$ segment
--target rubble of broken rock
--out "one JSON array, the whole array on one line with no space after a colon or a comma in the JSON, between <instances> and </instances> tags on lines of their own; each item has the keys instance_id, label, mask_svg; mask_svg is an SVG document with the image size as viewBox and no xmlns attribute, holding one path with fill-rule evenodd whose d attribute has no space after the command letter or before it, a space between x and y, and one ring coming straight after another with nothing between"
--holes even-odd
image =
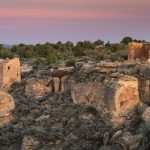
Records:
<instances>
[{"instance_id":1,"label":"rubble of broken rock","mask_svg":"<svg viewBox=\"0 0 150 150\"><path fill-rule=\"evenodd\" d=\"M9 93L13 98L15 105L15 109L10 111L12 118L9 123L0 126L0 150L71 150L150 150L150 68L150 64L144 63L114 62L101 62L97 63L89 61L90 62L77 62L74 67L67 67L42 70L33 70L28 73L23 74L23 78L21 82L15 83L10 88ZM128 102L130 98L138 100L131 104L135 107L129 112L125 112L120 118L118 115L122 114L122 110L127 105L124 105L124 98L122 98L122 93ZM118 97L123 100L121 104L122 109L116 109L115 104ZM118 89L117 96L113 93ZM3 104L0 99L0 109ZM129 88L132 90L125 90ZM132 91L134 94L132 97Z\"/></svg>"}]
</instances>

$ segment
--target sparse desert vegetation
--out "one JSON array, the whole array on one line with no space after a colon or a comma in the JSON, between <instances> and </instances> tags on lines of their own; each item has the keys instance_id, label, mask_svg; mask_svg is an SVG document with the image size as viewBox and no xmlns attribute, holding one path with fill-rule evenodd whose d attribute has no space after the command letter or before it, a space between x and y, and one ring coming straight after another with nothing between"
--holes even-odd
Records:
<instances>
[{"instance_id":1,"label":"sparse desert vegetation","mask_svg":"<svg viewBox=\"0 0 150 150\"><path fill-rule=\"evenodd\" d=\"M121 43L113 44L109 42L105 43L100 40L93 42L86 41L79 42L75 45L71 42L51 44L51 43L32 45L26 45L22 44L16 45L9 49L0 46L0 58L8 58L19 57L21 65L17 69L15 64L19 64L17 59L1 61L0 66L8 74L1 74L0 83L1 81L0 96L0 150L150 150L150 66L148 57L144 51L149 51L148 47L148 43L142 44L146 41L136 41L128 37L122 40ZM128 42L135 42L128 48ZM127 60L131 53L131 61ZM4 76L7 76L7 80L2 80ZM141 47L136 47L142 42ZM21 72L21 81L19 76ZM142 53L135 53L139 51ZM140 59L139 55L142 55Z\"/></svg>"}]
</instances>

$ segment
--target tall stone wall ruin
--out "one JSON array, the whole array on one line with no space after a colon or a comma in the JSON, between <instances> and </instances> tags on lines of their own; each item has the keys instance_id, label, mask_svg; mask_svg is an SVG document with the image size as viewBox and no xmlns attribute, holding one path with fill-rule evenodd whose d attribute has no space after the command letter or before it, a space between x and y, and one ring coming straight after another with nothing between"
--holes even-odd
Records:
<instances>
[{"instance_id":1,"label":"tall stone wall ruin","mask_svg":"<svg viewBox=\"0 0 150 150\"><path fill-rule=\"evenodd\" d=\"M142 59L143 59L148 62L150 62L150 43L139 43L133 42L128 44L128 50L129 48L128 53L128 59L129 61L133 61L137 59L137 58Z\"/></svg>"},{"instance_id":2,"label":"tall stone wall ruin","mask_svg":"<svg viewBox=\"0 0 150 150\"><path fill-rule=\"evenodd\" d=\"M115 79L110 82L111 81L106 81L106 83L102 83L90 82L73 84L71 87L71 95L74 103L79 104L83 103L84 104L88 105L92 105L99 109L100 110L103 108L108 108L108 110L112 112L115 116L119 116L123 115L133 109L138 105L139 101L139 94L138 83L138 79L133 77L128 76L124 76L118 80Z\"/></svg>"},{"instance_id":3,"label":"tall stone wall ruin","mask_svg":"<svg viewBox=\"0 0 150 150\"><path fill-rule=\"evenodd\" d=\"M16 59L6 60L2 60L0 63L0 84L1 84L5 85L10 84L16 81L20 81L21 79L20 64L20 62L18 58L14 58Z\"/></svg>"}]
</instances>

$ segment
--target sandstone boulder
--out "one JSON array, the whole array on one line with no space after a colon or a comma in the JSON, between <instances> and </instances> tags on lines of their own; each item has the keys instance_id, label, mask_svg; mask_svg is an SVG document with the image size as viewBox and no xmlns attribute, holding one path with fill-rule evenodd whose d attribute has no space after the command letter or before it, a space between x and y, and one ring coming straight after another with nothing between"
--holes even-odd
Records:
<instances>
[{"instance_id":1,"label":"sandstone boulder","mask_svg":"<svg viewBox=\"0 0 150 150\"><path fill-rule=\"evenodd\" d=\"M124 141L123 142L126 148L128 148L130 150L137 150L139 146L142 142L143 138L143 135L142 134L134 135L133 135L129 132L124 132L124 133L120 139Z\"/></svg>"},{"instance_id":2,"label":"sandstone boulder","mask_svg":"<svg viewBox=\"0 0 150 150\"><path fill-rule=\"evenodd\" d=\"M138 76L139 84L140 98L140 100L144 103L145 103L149 105L150 103L150 65L148 64L144 64L144 66L143 64L141 68L140 66L139 73L139 78Z\"/></svg>"},{"instance_id":3,"label":"sandstone boulder","mask_svg":"<svg viewBox=\"0 0 150 150\"><path fill-rule=\"evenodd\" d=\"M9 114L11 110L12 111L15 107L15 106L12 96L8 94L4 93L0 93L0 117L7 116L8 114L8 112Z\"/></svg>"},{"instance_id":4,"label":"sandstone boulder","mask_svg":"<svg viewBox=\"0 0 150 150\"><path fill-rule=\"evenodd\" d=\"M9 122L12 118L11 115L11 111L15 109L15 104L13 99L11 95L1 92L0 95L0 125L2 125Z\"/></svg>"},{"instance_id":5,"label":"sandstone boulder","mask_svg":"<svg viewBox=\"0 0 150 150\"><path fill-rule=\"evenodd\" d=\"M96 66L95 71L99 73L105 73L103 74L108 73L111 71L115 71L113 70L121 64L109 62L100 62L102 63L97 63Z\"/></svg>"},{"instance_id":6,"label":"sandstone boulder","mask_svg":"<svg viewBox=\"0 0 150 150\"><path fill-rule=\"evenodd\" d=\"M115 132L114 134L109 141L110 142L109 144L115 143L118 142L122 145L123 149L128 150L136 150L138 149L140 144L141 144L143 140L143 136L142 134L132 135L130 132L126 131L118 130L120 131Z\"/></svg>"},{"instance_id":7,"label":"sandstone boulder","mask_svg":"<svg viewBox=\"0 0 150 150\"><path fill-rule=\"evenodd\" d=\"M122 115L126 115L126 113L127 113L134 108L139 104L139 94L138 83L138 79L130 76L124 76L114 83L116 84L116 89L114 95L114 99L116 112L115 113L120 116Z\"/></svg>"},{"instance_id":8,"label":"sandstone boulder","mask_svg":"<svg viewBox=\"0 0 150 150\"><path fill-rule=\"evenodd\" d=\"M119 139L119 138L123 133L123 131L121 130L117 131L113 134L113 135L110 140L111 143Z\"/></svg>"},{"instance_id":9,"label":"sandstone boulder","mask_svg":"<svg viewBox=\"0 0 150 150\"><path fill-rule=\"evenodd\" d=\"M105 73L103 74L108 73L114 69L113 67L109 66L105 66L101 67L97 67L95 68L95 72L100 73Z\"/></svg>"},{"instance_id":10,"label":"sandstone boulder","mask_svg":"<svg viewBox=\"0 0 150 150\"><path fill-rule=\"evenodd\" d=\"M36 150L38 147L39 143L37 139L35 137L31 136L25 136L23 139L21 147L21 150Z\"/></svg>"},{"instance_id":11,"label":"sandstone boulder","mask_svg":"<svg viewBox=\"0 0 150 150\"><path fill-rule=\"evenodd\" d=\"M81 120L92 120L93 118L93 114L87 112L85 113L81 113L79 117Z\"/></svg>"},{"instance_id":12,"label":"sandstone boulder","mask_svg":"<svg viewBox=\"0 0 150 150\"><path fill-rule=\"evenodd\" d=\"M54 69L50 70L49 75L52 77L59 77L63 76L68 75L74 72L75 68L72 66L73 67L69 67Z\"/></svg>"},{"instance_id":13,"label":"sandstone boulder","mask_svg":"<svg viewBox=\"0 0 150 150\"><path fill-rule=\"evenodd\" d=\"M30 97L34 97L32 98L38 99L48 94L52 91L51 78L47 79L42 79L32 78L30 79L29 79L26 81L25 94Z\"/></svg>"},{"instance_id":14,"label":"sandstone boulder","mask_svg":"<svg viewBox=\"0 0 150 150\"><path fill-rule=\"evenodd\" d=\"M27 73L33 70L33 67L28 65L29 64L23 64L21 67L21 73Z\"/></svg>"},{"instance_id":15,"label":"sandstone boulder","mask_svg":"<svg viewBox=\"0 0 150 150\"><path fill-rule=\"evenodd\" d=\"M54 92L57 93L60 89L60 78L58 77L53 77L53 82Z\"/></svg>"},{"instance_id":16,"label":"sandstone boulder","mask_svg":"<svg viewBox=\"0 0 150 150\"><path fill-rule=\"evenodd\" d=\"M116 117L117 119L120 117L128 116L128 114L132 114L130 112L138 105L139 101L138 81L137 78L132 77L128 76L122 76L121 78L117 79L115 78L104 81L104 83L96 82L87 82L75 83L71 85L71 93L72 99L75 104L80 104L80 103L88 105L92 105L96 107L97 109L102 110L103 108L107 108L111 113L114 118ZM116 122L116 120L113 121Z\"/></svg>"},{"instance_id":17,"label":"sandstone boulder","mask_svg":"<svg viewBox=\"0 0 150 150\"><path fill-rule=\"evenodd\" d=\"M76 83L71 85L71 95L74 103L76 104L80 104L80 103L88 105L93 105L97 107L101 106L102 104L103 106L103 93L102 95L103 90L102 89L103 87L101 83L87 82L83 83Z\"/></svg>"},{"instance_id":18,"label":"sandstone boulder","mask_svg":"<svg viewBox=\"0 0 150 150\"><path fill-rule=\"evenodd\" d=\"M103 137L103 145L106 145L107 144L110 137L109 133L107 132L106 132Z\"/></svg>"},{"instance_id":19,"label":"sandstone boulder","mask_svg":"<svg viewBox=\"0 0 150 150\"><path fill-rule=\"evenodd\" d=\"M35 119L35 121L40 122L46 120L48 120L50 116L48 115L41 115L41 116Z\"/></svg>"},{"instance_id":20,"label":"sandstone boulder","mask_svg":"<svg viewBox=\"0 0 150 150\"><path fill-rule=\"evenodd\" d=\"M150 104L150 79L147 79L143 77L142 79L142 76L139 80L139 84L140 96L141 101L145 103Z\"/></svg>"},{"instance_id":21,"label":"sandstone boulder","mask_svg":"<svg viewBox=\"0 0 150 150\"><path fill-rule=\"evenodd\" d=\"M86 63L82 66L81 71L84 73L91 73L95 71L95 65L91 63Z\"/></svg>"},{"instance_id":22,"label":"sandstone boulder","mask_svg":"<svg viewBox=\"0 0 150 150\"><path fill-rule=\"evenodd\" d=\"M149 107L147 108L146 108L142 116L142 117L146 124L150 125L150 107Z\"/></svg>"},{"instance_id":23,"label":"sandstone boulder","mask_svg":"<svg viewBox=\"0 0 150 150\"><path fill-rule=\"evenodd\" d=\"M64 92L67 88L67 83L66 83L68 78L67 74L66 76L62 76L61 79L61 92Z\"/></svg>"}]
</instances>

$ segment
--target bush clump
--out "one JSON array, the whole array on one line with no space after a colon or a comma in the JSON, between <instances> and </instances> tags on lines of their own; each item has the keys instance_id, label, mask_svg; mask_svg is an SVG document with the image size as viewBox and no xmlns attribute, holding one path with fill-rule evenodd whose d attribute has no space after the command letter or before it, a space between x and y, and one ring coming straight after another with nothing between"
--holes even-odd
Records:
<instances>
[{"instance_id":1,"label":"bush clump","mask_svg":"<svg viewBox=\"0 0 150 150\"><path fill-rule=\"evenodd\" d=\"M68 61L67 60L66 65L68 67L75 66L76 61L74 60L76 59L72 59Z\"/></svg>"}]
</instances>

